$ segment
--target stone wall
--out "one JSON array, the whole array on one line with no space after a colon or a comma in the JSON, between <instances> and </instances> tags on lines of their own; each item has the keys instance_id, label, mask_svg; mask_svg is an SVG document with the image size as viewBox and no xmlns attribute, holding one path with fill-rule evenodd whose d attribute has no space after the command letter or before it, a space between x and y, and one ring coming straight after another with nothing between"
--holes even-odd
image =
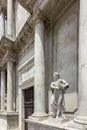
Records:
<instances>
[{"instance_id":1,"label":"stone wall","mask_svg":"<svg viewBox=\"0 0 87 130\"><path fill-rule=\"evenodd\" d=\"M48 124L44 123L46 124L42 123L32 122L28 122L28 130L66 130L63 128L61 128L62 126L61 124L61 127L60 126L58 122L59 121L56 121L57 125L53 126L52 126L51 122L46 123Z\"/></svg>"},{"instance_id":2,"label":"stone wall","mask_svg":"<svg viewBox=\"0 0 87 130\"><path fill-rule=\"evenodd\" d=\"M53 58L52 49L52 28L48 28L45 33L45 73L46 71L45 75L46 83L45 81L46 89L46 110L47 112L50 111L50 104L49 100L51 95L50 83L52 82L52 77L53 73L52 66L52 56Z\"/></svg>"},{"instance_id":3,"label":"stone wall","mask_svg":"<svg viewBox=\"0 0 87 130\"><path fill-rule=\"evenodd\" d=\"M77 107L77 101L78 79L78 47L78 40L77 42L78 36L78 27L77 29L78 21L78 13L76 5L75 7L70 8L62 18L58 21L54 27L53 38L53 72L57 71L58 72L60 73L61 78L65 79L69 84L69 88L65 97L66 111L73 112Z\"/></svg>"},{"instance_id":4,"label":"stone wall","mask_svg":"<svg viewBox=\"0 0 87 130\"><path fill-rule=\"evenodd\" d=\"M22 54L19 59L18 63L18 67L19 79L19 85L21 85L25 82L33 77L34 77L34 45L33 44L28 47L30 48L27 47L24 51L24 53L22 49L21 55ZM28 43L27 44L28 46Z\"/></svg>"}]
</instances>

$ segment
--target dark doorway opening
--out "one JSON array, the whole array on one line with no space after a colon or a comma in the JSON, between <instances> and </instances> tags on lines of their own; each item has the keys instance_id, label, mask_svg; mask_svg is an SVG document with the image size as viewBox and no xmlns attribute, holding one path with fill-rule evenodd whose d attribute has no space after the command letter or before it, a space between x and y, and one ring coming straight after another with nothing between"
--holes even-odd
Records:
<instances>
[{"instance_id":1,"label":"dark doorway opening","mask_svg":"<svg viewBox=\"0 0 87 130\"><path fill-rule=\"evenodd\" d=\"M24 90L24 107L25 119L29 119L27 118L32 115L34 111L34 87L31 87L31 88ZM28 130L28 125L25 121L25 130Z\"/></svg>"}]
</instances>

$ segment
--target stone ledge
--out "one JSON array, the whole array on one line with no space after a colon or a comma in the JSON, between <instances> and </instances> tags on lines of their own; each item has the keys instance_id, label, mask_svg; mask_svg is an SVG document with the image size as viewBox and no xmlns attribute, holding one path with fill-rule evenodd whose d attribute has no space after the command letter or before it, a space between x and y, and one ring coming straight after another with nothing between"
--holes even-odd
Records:
<instances>
[{"instance_id":1,"label":"stone ledge","mask_svg":"<svg viewBox=\"0 0 87 130\"><path fill-rule=\"evenodd\" d=\"M27 66L30 62L34 61L34 56L31 57L22 65L18 68L18 71L20 71Z\"/></svg>"},{"instance_id":2,"label":"stone ledge","mask_svg":"<svg viewBox=\"0 0 87 130\"><path fill-rule=\"evenodd\" d=\"M13 112L8 112L4 111L6 112L1 112L0 115L0 130L19 130L18 125L18 112L12 111Z\"/></svg>"},{"instance_id":3,"label":"stone ledge","mask_svg":"<svg viewBox=\"0 0 87 130\"><path fill-rule=\"evenodd\" d=\"M50 129L55 130L53 129L58 130L79 130L76 128L69 128L67 124L68 124L69 120L67 118L65 119L56 119L55 117L55 119L51 117L50 118L43 120L40 121L34 120L34 117L32 121L31 117L30 119L26 119L26 122L30 125L28 126L32 125L36 125L34 126L36 128L35 126L38 126L41 128L41 127L45 129L46 128L50 130ZM39 130L39 129L38 128L38 130Z\"/></svg>"},{"instance_id":4,"label":"stone ledge","mask_svg":"<svg viewBox=\"0 0 87 130\"><path fill-rule=\"evenodd\" d=\"M32 86L34 86L34 77L31 78L27 80L21 84L18 85L19 88L23 89L28 88Z\"/></svg>"},{"instance_id":5,"label":"stone ledge","mask_svg":"<svg viewBox=\"0 0 87 130\"><path fill-rule=\"evenodd\" d=\"M1 111L0 112L0 116L18 116L18 112L9 112L3 111L5 112Z\"/></svg>"}]
</instances>

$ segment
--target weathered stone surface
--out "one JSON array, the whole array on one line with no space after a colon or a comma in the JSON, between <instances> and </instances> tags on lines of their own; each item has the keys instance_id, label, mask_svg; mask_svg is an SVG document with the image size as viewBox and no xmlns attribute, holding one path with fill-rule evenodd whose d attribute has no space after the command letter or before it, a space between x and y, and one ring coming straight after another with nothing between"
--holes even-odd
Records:
<instances>
[{"instance_id":1,"label":"weathered stone surface","mask_svg":"<svg viewBox=\"0 0 87 130\"><path fill-rule=\"evenodd\" d=\"M18 113L10 113L4 112L6 113L0 113L0 129L3 130L18 130L19 129L18 126Z\"/></svg>"},{"instance_id":2,"label":"weathered stone surface","mask_svg":"<svg viewBox=\"0 0 87 130\"><path fill-rule=\"evenodd\" d=\"M75 10L77 10L77 7L73 8L68 11L65 15L65 17L60 19L59 24L58 22L54 29L54 43L55 45L53 49L54 54L53 61L54 62L53 65L53 69L56 68L56 69L61 75L69 84L69 88L67 92L67 93L71 93L71 95L73 95L74 96L73 101L77 102L77 97L72 93L76 92L77 92L77 84L78 84L77 80L78 68L77 70L78 57L77 40L77 17L78 17L76 13L75 14ZM70 110L69 108L69 111L72 111L72 112L76 110L77 106L76 107L77 103L73 108L72 105L72 101L71 103L69 100L65 102L69 102L70 103L66 104L66 110L68 110L68 108L72 107L72 109ZM69 94L68 96L67 94L68 98L66 98L66 100L69 99Z\"/></svg>"}]
</instances>

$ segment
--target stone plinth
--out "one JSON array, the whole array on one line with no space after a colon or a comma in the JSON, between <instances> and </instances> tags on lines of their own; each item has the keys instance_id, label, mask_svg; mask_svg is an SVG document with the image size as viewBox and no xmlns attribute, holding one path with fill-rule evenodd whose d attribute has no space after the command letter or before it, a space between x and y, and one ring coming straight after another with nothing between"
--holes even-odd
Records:
<instances>
[{"instance_id":1,"label":"stone plinth","mask_svg":"<svg viewBox=\"0 0 87 130\"><path fill-rule=\"evenodd\" d=\"M3 112L5 113L0 113L0 130L18 130L18 113L14 112L13 114L13 112L11 113Z\"/></svg>"},{"instance_id":2,"label":"stone plinth","mask_svg":"<svg viewBox=\"0 0 87 130\"><path fill-rule=\"evenodd\" d=\"M58 119L50 117L51 118L49 118L42 120L37 121L35 120L27 119L26 121L28 124L28 130L77 130L79 129L75 129L67 127L67 123L70 121L66 118L67 119Z\"/></svg>"}]
</instances>

